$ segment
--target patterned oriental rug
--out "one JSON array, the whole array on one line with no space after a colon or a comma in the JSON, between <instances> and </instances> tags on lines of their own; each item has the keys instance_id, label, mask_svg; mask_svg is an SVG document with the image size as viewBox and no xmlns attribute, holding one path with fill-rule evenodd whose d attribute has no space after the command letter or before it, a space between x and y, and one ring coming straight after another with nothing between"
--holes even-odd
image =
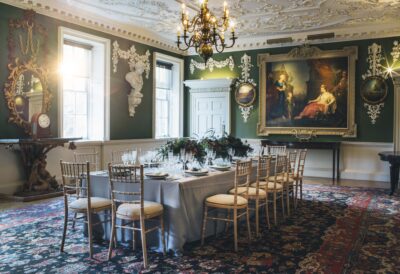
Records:
<instances>
[{"instance_id":1,"label":"patterned oriental rug","mask_svg":"<svg viewBox=\"0 0 400 274\"><path fill-rule=\"evenodd\" d=\"M89 259L87 241L80 230L67 234L65 253L59 254L63 219L63 204L62 197L27 207L0 212L0 273L138 273L199 273L346 273L400 273L400 195L388 196L386 190L314 185L306 185L303 204L291 216L281 220L279 225L268 230L264 222L261 236L253 239L249 248L246 236L246 230L244 224L240 230L239 253L233 253L233 238L231 230L227 234L208 238L204 247L198 242L187 244L183 253L177 256L170 252L165 256L155 252L149 252L149 268L143 271L141 250L134 251L128 246L119 245L112 260L107 262L107 252L108 242L96 243L94 247L95 254L94 259Z\"/></svg>"}]
</instances>

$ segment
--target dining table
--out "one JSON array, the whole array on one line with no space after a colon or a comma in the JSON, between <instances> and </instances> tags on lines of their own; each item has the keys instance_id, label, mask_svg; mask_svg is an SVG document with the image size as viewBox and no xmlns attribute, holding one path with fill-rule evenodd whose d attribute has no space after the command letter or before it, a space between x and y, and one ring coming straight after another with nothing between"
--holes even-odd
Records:
<instances>
[{"instance_id":1,"label":"dining table","mask_svg":"<svg viewBox=\"0 0 400 274\"><path fill-rule=\"evenodd\" d=\"M201 239L201 232L204 200L208 197L217 194L224 194L234 187L235 172L235 168L231 167L226 171L221 171L210 169L207 175L201 177L181 174L180 176L167 177L163 180L145 177L144 182L144 200L157 202L163 205L164 209L164 214L166 245L168 250L172 250L176 252L181 252L185 243L196 241ZM107 171L99 171L95 172L91 172L90 177L92 196L110 198L110 192L109 177ZM100 226L94 227L94 235L100 236L105 240L109 240L111 232L111 221L106 221ZM161 241L160 232L152 232L147 235L147 242L150 247L161 251L162 246ZM118 242L132 242L133 232L126 229L123 231L117 228L117 238ZM225 226L208 222L206 230L206 237L217 232L222 232ZM118 190L123 191L136 191L139 184L114 183L114 187ZM256 178L256 166L254 163L252 173L252 183ZM217 211L213 214L226 214L226 211ZM99 215L95 218L105 218ZM145 168L145 173L149 171Z\"/></svg>"}]
</instances>

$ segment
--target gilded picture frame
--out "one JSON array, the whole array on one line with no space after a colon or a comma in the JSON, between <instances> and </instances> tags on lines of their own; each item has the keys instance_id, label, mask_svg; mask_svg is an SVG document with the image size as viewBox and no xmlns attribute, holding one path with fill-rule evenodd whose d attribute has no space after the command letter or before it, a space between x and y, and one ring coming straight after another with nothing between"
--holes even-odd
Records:
<instances>
[{"instance_id":1,"label":"gilded picture frame","mask_svg":"<svg viewBox=\"0 0 400 274\"><path fill-rule=\"evenodd\" d=\"M358 52L357 46L347 47L337 50L324 50L306 45L292 50L286 54L258 54L259 79L259 120L257 131L257 136L267 136L271 134L293 134L297 132L308 132L314 135L333 135L345 137L357 137L357 127L355 121L355 69Z\"/></svg>"}]
</instances>

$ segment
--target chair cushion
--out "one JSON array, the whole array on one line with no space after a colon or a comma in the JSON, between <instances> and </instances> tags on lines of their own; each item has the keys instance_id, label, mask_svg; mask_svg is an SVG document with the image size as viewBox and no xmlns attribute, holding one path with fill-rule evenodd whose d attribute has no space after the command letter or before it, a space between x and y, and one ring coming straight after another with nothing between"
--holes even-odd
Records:
<instances>
[{"instance_id":1,"label":"chair cushion","mask_svg":"<svg viewBox=\"0 0 400 274\"><path fill-rule=\"evenodd\" d=\"M303 178L302 176L298 175L294 175L293 178L295 180L299 180Z\"/></svg>"},{"instance_id":2,"label":"chair cushion","mask_svg":"<svg viewBox=\"0 0 400 274\"><path fill-rule=\"evenodd\" d=\"M208 197L206 200L206 202L223 205L227 205L232 206L234 205L234 199L235 195L229 194L219 194ZM244 205L248 203L247 199L244 198L240 196L237 196L237 205Z\"/></svg>"},{"instance_id":3,"label":"chair cushion","mask_svg":"<svg viewBox=\"0 0 400 274\"><path fill-rule=\"evenodd\" d=\"M248 190L248 195L251 196L256 196L256 188L255 186L253 187L249 187ZM244 193L246 191L246 187L238 187L238 193L239 195ZM266 196L266 192L262 189L259 189L259 195L260 197L264 197ZM229 191L230 194L234 194L235 192L235 188L234 188Z\"/></svg>"},{"instance_id":4,"label":"chair cushion","mask_svg":"<svg viewBox=\"0 0 400 274\"><path fill-rule=\"evenodd\" d=\"M278 181L282 181L292 183L294 182L294 180L289 174L289 177L287 180L287 176L288 176L286 173L283 177L283 175L278 175L277 178ZM274 182L275 178L275 176L270 176L269 179L270 182Z\"/></svg>"},{"instance_id":5,"label":"chair cushion","mask_svg":"<svg viewBox=\"0 0 400 274\"><path fill-rule=\"evenodd\" d=\"M269 190L273 190L275 186L274 187L274 182L268 182L268 183L265 181L260 181L259 183L259 187L265 189ZM278 183L276 183L276 189L282 189L282 184ZM251 184L252 187L255 187L256 185L256 183Z\"/></svg>"},{"instance_id":6,"label":"chair cushion","mask_svg":"<svg viewBox=\"0 0 400 274\"><path fill-rule=\"evenodd\" d=\"M111 205L111 200L105 198L97 197L92 197L90 198L91 202L91 207L92 209L96 209L106 207L110 207ZM73 209L74 210L86 210L87 208L88 199L86 198L80 198L74 201L69 204L69 208Z\"/></svg>"},{"instance_id":7,"label":"chair cushion","mask_svg":"<svg viewBox=\"0 0 400 274\"><path fill-rule=\"evenodd\" d=\"M134 219L140 217L140 204L136 204L124 203L119 206L118 207L116 214L121 217L126 217ZM156 202L146 201L144 201L144 213L146 217L153 216L157 216L163 213L163 206L160 204Z\"/></svg>"}]
</instances>

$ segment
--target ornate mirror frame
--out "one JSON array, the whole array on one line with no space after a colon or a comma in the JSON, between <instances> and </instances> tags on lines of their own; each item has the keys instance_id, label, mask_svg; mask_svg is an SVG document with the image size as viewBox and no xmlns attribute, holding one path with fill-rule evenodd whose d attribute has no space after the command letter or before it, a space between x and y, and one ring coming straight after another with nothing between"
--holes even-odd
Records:
<instances>
[{"instance_id":1,"label":"ornate mirror frame","mask_svg":"<svg viewBox=\"0 0 400 274\"><path fill-rule=\"evenodd\" d=\"M250 82L243 82L239 84L238 85L235 90L235 95L234 93L236 103L241 106L246 107L252 106L256 98L256 89L255 85ZM241 101L239 96L241 89L245 88L243 87L250 87L249 93L245 96L251 96L247 102L245 103Z\"/></svg>"},{"instance_id":2,"label":"ornate mirror frame","mask_svg":"<svg viewBox=\"0 0 400 274\"><path fill-rule=\"evenodd\" d=\"M376 105L382 103L387 98L388 92L388 87L386 81L382 76L374 75L375 76L370 76L365 79L362 84L361 89L361 96L364 102L365 102L371 105ZM370 86L372 82L378 82L383 89L383 93L382 94L378 94L376 98L374 98L368 97L368 93L371 89L371 86Z\"/></svg>"},{"instance_id":3,"label":"ornate mirror frame","mask_svg":"<svg viewBox=\"0 0 400 274\"><path fill-rule=\"evenodd\" d=\"M26 133L31 133L31 122L23 119L18 113L16 107L15 98L18 80L19 76L25 72L28 71L32 72L41 82L42 88L42 108L41 112L44 113L48 112L50 108L51 95L48 89L47 83L48 75L48 71L40 67L35 63L32 60L27 63L21 64L16 59L16 65L10 64L8 66L10 73L7 80L5 84L4 93L6 99L7 105L10 111L9 122L13 122L15 123L24 129Z\"/></svg>"},{"instance_id":4,"label":"ornate mirror frame","mask_svg":"<svg viewBox=\"0 0 400 274\"><path fill-rule=\"evenodd\" d=\"M42 88L42 105L41 112L44 113L48 112L50 108L52 96L48 88L48 70L43 66L38 66L38 58L46 65L47 49L47 33L45 27L35 22L35 17L36 13L32 10L25 10L22 19L11 19L9 22L8 47L9 53L8 55L9 61L8 67L9 75L4 86L4 95L10 112L9 117L9 122L12 122L23 128L30 136L32 132L30 117L26 120L19 114L16 108L16 104L15 99L19 76L28 71L40 80Z\"/></svg>"}]
</instances>

